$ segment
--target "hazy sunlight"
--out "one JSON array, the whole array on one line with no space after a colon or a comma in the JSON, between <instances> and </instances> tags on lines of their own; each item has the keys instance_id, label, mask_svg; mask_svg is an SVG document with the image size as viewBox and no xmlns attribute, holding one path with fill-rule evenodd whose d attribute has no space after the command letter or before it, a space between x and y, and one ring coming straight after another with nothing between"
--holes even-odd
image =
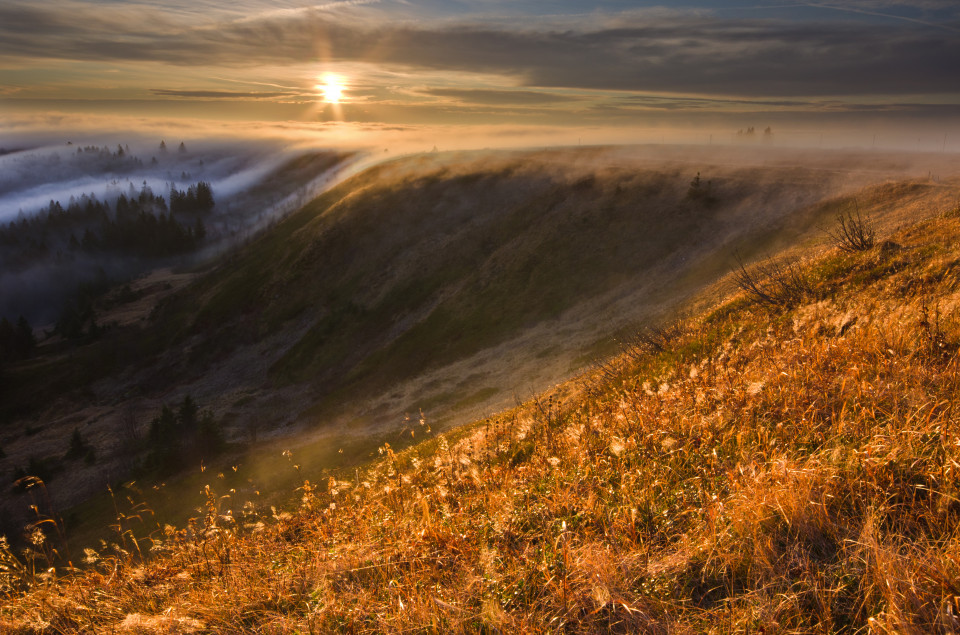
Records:
<instances>
[{"instance_id":1,"label":"hazy sunlight","mask_svg":"<svg viewBox=\"0 0 960 635\"><path fill-rule=\"evenodd\" d=\"M322 91L324 100L328 103L338 103L341 101L345 88L343 83L337 76L329 75L324 78L324 84L318 84L317 88Z\"/></svg>"}]
</instances>

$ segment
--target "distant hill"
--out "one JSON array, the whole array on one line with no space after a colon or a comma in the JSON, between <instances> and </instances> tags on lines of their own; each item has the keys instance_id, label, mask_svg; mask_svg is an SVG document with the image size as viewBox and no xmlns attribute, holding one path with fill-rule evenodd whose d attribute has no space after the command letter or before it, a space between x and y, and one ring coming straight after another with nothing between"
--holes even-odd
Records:
<instances>
[{"instance_id":1,"label":"distant hill","mask_svg":"<svg viewBox=\"0 0 960 635\"><path fill-rule=\"evenodd\" d=\"M178 341L196 338L188 364L214 372L242 347L275 337L264 372L271 386L309 385L309 399L341 405L434 372L448 377L442 390L413 385L384 406L392 411L416 410L439 394L460 392L442 368L469 359L484 388L500 390L498 404L508 403L515 380L498 377L531 356L556 369L536 381L537 385L563 378L577 363L574 358L602 352L618 329L636 327L669 314L683 298L722 276L734 266L736 253L747 260L813 235L843 207L852 204L850 195L877 175L861 176L852 164L710 164L676 160L651 163L649 156L607 149L432 155L400 160L372 168L317 199L167 303L157 314ZM866 190L855 194L865 211L875 212L884 191ZM905 186L904 196L919 198L941 192L931 183ZM476 360L478 355L509 343L509 356L500 363ZM316 421L338 409L322 407L307 417Z\"/></svg>"}]
</instances>

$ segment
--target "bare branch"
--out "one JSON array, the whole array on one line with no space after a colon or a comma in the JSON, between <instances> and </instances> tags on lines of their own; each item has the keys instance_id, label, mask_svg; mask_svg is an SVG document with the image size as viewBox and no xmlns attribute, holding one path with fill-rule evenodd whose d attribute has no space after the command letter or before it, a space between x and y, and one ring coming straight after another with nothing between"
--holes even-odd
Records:
<instances>
[{"instance_id":1,"label":"bare branch","mask_svg":"<svg viewBox=\"0 0 960 635\"><path fill-rule=\"evenodd\" d=\"M875 245L875 230L868 221L861 216L858 204L854 200L854 210L845 212L841 211L837 213L835 230L829 233L839 249L848 252L858 252L870 250Z\"/></svg>"}]
</instances>

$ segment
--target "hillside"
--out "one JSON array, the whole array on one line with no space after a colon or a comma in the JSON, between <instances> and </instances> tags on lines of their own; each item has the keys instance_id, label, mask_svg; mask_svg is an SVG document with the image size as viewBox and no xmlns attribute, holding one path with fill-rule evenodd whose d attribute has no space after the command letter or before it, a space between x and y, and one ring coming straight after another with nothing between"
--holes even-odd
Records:
<instances>
[{"instance_id":1,"label":"hillside","mask_svg":"<svg viewBox=\"0 0 960 635\"><path fill-rule=\"evenodd\" d=\"M41 523L27 555L3 552L1 628L10 633L115 632L572 632L952 632L960 628L960 493L954 471L960 464L956 407L960 378L960 211L953 204L938 216L880 230L875 246L850 253L830 246L800 248L801 265L745 269L755 292L735 291L703 312L639 336L621 355L514 408L442 436L430 431L430 418L412 423L416 437L428 440L401 452L382 445L378 462L302 481L290 509L238 504L223 475L209 474L206 505L185 528L155 527L144 507L118 508L115 541L85 555L87 569L76 573L47 571L61 549L51 522ZM895 218L925 215L909 209L916 185L887 188L884 201Z\"/></svg>"},{"instance_id":2,"label":"hillside","mask_svg":"<svg viewBox=\"0 0 960 635\"><path fill-rule=\"evenodd\" d=\"M188 397L211 413L225 432L228 449L212 466L219 471L241 465L243 491L288 491L293 477L279 453L293 449L307 478L333 467L366 461L382 443L410 444L410 422L423 412L438 431L513 405L584 368L643 325L659 323L734 267L737 253L746 261L821 238L837 211L857 206L877 222L894 223L898 215L928 216L952 201L957 189L931 178L903 178L928 171L894 157L850 153L738 152L722 148L590 148L421 155L383 163L346 180L204 270L155 276L132 284L131 293L105 297L97 319L117 325L99 340L77 348L49 347L43 355L3 370L0 471L10 484L23 474L43 473L52 508L63 512L76 545L89 544L112 507L105 488L134 479L163 518L184 519L183 496L200 486L199 455L177 473L149 471L156 444L150 440L151 423L166 405L175 407ZM12 536L30 517L30 494L6 487L0 495L0 523ZM88 460L65 460L75 430Z\"/></svg>"}]
</instances>

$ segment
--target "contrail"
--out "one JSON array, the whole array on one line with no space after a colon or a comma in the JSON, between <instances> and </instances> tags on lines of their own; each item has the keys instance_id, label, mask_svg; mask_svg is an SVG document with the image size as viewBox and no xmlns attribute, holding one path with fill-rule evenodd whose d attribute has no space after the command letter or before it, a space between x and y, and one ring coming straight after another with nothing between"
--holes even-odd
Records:
<instances>
[{"instance_id":1,"label":"contrail","mask_svg":"<svg viewBox=\"0 0 960 635\"><path fill-rule=\"evenodd\" d=\"M215 80L239 84L246 85L251 85L264 86L289 90L303 90L302 86L289 86L281 84L266 82L247 80L239 80L226 77L212 76L210 78Z\"/></svg>"},{"instance_id":2,"label":"contrail","mask_svg":"<svg viewBox=\"0 0 960 635\"><path fill-rule=\"evenodd\" d=\"M863 9L830 5L821 3L811 3L801 3L805 6L813 7L851 13L881 17L913 23L929 27L942 29L954 33L960 33L960 29L946 25L913 18Z\"/></svg>"}]
</instances>

